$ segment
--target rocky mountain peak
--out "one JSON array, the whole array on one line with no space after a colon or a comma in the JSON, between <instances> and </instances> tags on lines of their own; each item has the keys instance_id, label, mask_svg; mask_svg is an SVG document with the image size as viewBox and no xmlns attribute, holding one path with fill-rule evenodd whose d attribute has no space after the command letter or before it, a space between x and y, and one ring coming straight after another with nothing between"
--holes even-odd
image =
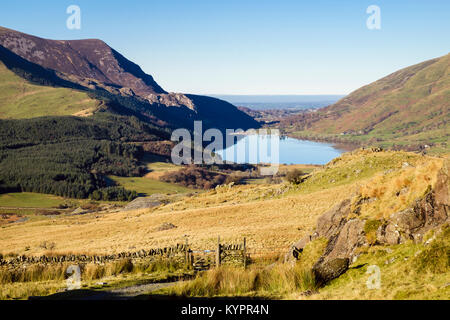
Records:
<instances>
[{"instance_id":1,"label":"rocky mountain peak","mask_svg":"<svg viewBox=\"0 0 450 320\"><path fill-rule=\"evenodd\" d=\"M114 89L119 90L124 87L132 90L133 93L144 98L150 94L162 94L166 93L154 80L151 76L143 72L141 68L107 45L104 41L96 39L76 40L49 40L33 36L5 28L0 28L0 45L13 52L24 59L48 69L52 69L60 73L61 77L84 86L90 87L86 84L93 81L99 86L110 91Z\"/></svg>"}]
</instances>

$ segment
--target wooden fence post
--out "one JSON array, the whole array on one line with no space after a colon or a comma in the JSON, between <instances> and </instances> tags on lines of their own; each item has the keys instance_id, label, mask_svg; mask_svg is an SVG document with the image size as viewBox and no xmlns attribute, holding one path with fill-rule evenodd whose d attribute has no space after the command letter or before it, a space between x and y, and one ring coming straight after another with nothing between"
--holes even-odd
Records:
<instances>
[{"instance_id":1,"label":"wooden fence post","mask_svg":"<svg viewBox=\"0 0 450 320\"><path fill-rule=\"evenodd\" d=\"M243 259L244 269L246 269L247 265L247 261L246 246L246 239L244 236L243 245Z\"/></svg>"},{"instance_id":2,"label":"wooden fence post","mask_svg":"<svg viewBox=\"0 0 450 320\"><path fill-rule=\"evenodd\" d=\"M189 253L189 249L188 238L186 238L185 247L185 264L186 268L189 268L190 260Z\"/></svg>"},{"instance_id":3,"label":"wooden fence post","mask_svg":"<svg viewBox=\"0 0 450 320\"><path fill-rule=\"evenodd\" d=\"M220 267L221 263L221 251L220 236L218 237L218 241L216 253L216 267Z\"/></svg>"}]
</instances>

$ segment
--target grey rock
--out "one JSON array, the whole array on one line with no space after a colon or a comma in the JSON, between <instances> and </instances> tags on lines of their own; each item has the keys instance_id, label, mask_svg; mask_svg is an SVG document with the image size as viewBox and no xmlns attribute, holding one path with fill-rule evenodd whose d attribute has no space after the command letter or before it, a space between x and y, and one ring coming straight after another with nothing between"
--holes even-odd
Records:
<instances>
[{"instance_id":1,"label":"grey rock","mask_svg":"<svg viewBox=\"0 0 450 320\"><path fill-rule=\"evenodd\" d=\"M350 211L350 199L346 199L318 218L317 226L316 231L319 237L324 237L329 238L339 233L346 221L346 218Z\"/></svg>"},{"instance_id":2,"label":"grey rock","mask_svg":"<svg viewBox=\"0 0 450 320\"><path fill-rule=\"evenodd\" d=\"M333 260L325 261L320 261L315 264L312 269L315 278L316 284L319 288L325 285L330 281L337 278L348 270L349 264L349 258L338 258Z\"/></svg>"},{"instance_id":3,"label":"grey rock","mask_svg":"<svg viewBox=\"0 0 450 320\"><path fill-rule=\"evenodd\" d=\"M396 228L394 224L386 224L379 227L376 233L377 240L379 243L392 245L399 244L401 239L399 231Z\"/></svg>"},{"instance_id":4,"label":"grey rock","mask_svg":"<svg viewBox=\"0 0 450 320\"><path fill-rule=\"evenodd\" d=\"M128 211L135 210L152 208L157 207L163 204L162 199L160 199L164 196L155 194L149 197L141 197L137 198L126 205L123 209L123 211Z\"/></svg>"},{"instance_id":5,"label":"grey rock","mask_svg":"<svg viewBox=\"0 0 450 320\"><path fill-rule=\"evenodd\" d=\"M352 259L355 253L355 249L362 246L366 244L366 240L365 236L364 229L365 222L358 219L352 219L346 223L339 234L335 240L333 238L328 244L326 260L332 260L338 258L347 258Z\"/></svg>"}]
</instances>

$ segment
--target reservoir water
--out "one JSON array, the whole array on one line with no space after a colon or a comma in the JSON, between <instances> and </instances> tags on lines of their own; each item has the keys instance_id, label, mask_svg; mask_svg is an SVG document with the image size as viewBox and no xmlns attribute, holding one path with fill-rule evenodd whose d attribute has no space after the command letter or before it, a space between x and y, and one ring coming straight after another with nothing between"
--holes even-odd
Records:
<instances>
[{"instance_id":1,"label":"reservoir water","mask_svg":"<svg viewBox=\"0 0 450 320\"><path fill-rule=\"evenodd\" d=\"M265 135L252 134L243 136L233 145L223 150L216 152L221 156L224 161L232 161L238 163L252 163L250 164L265 163L296 164L317 164L322 165L339 156L345 151L337 148L332 144L301 140L288 137L277 137Z\"/></svg>"}]
</instances>

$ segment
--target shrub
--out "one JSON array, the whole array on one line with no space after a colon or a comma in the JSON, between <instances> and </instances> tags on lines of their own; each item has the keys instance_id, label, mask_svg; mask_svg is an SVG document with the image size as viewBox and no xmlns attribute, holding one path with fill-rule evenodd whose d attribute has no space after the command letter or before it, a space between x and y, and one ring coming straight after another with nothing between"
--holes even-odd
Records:
<instances>
[{"instance_id":1,"label":"shrub","mask_svg":"<svg viewBox=\"0 0 450 320\"><path fill-rule=\"evenodd\" d=\"M376 233L378 229L383 223L382 221L378 220L367 220L365 224L364 229L366 236L367 241L372 245L376 243Z\"/></svg>"},{"instance_id":2,"label":"shrub","mask_svg":"<svg viewBox=\"0 0 450 320\"><path fill-rule=\"evenodd\" d=\"M286 175L286 180L292 184L298 185L304 181L304 177L305 173L299 169L295 169L291 171L289 171Z\"/></svg>"},{"instance_id":3,"label":"shrub","mask_svg":"<svg viewBox=\"0 0 450 320\"><path fill-rule=\"evenodd\" d=\"M211 189L226 182L227 176L223 174L210 171L194 166L187 166L189 167L173 172L168 172L159 179L165 182L173 183L187 187L190 187L200 189Z\"/></svg>"}]
</instances>

